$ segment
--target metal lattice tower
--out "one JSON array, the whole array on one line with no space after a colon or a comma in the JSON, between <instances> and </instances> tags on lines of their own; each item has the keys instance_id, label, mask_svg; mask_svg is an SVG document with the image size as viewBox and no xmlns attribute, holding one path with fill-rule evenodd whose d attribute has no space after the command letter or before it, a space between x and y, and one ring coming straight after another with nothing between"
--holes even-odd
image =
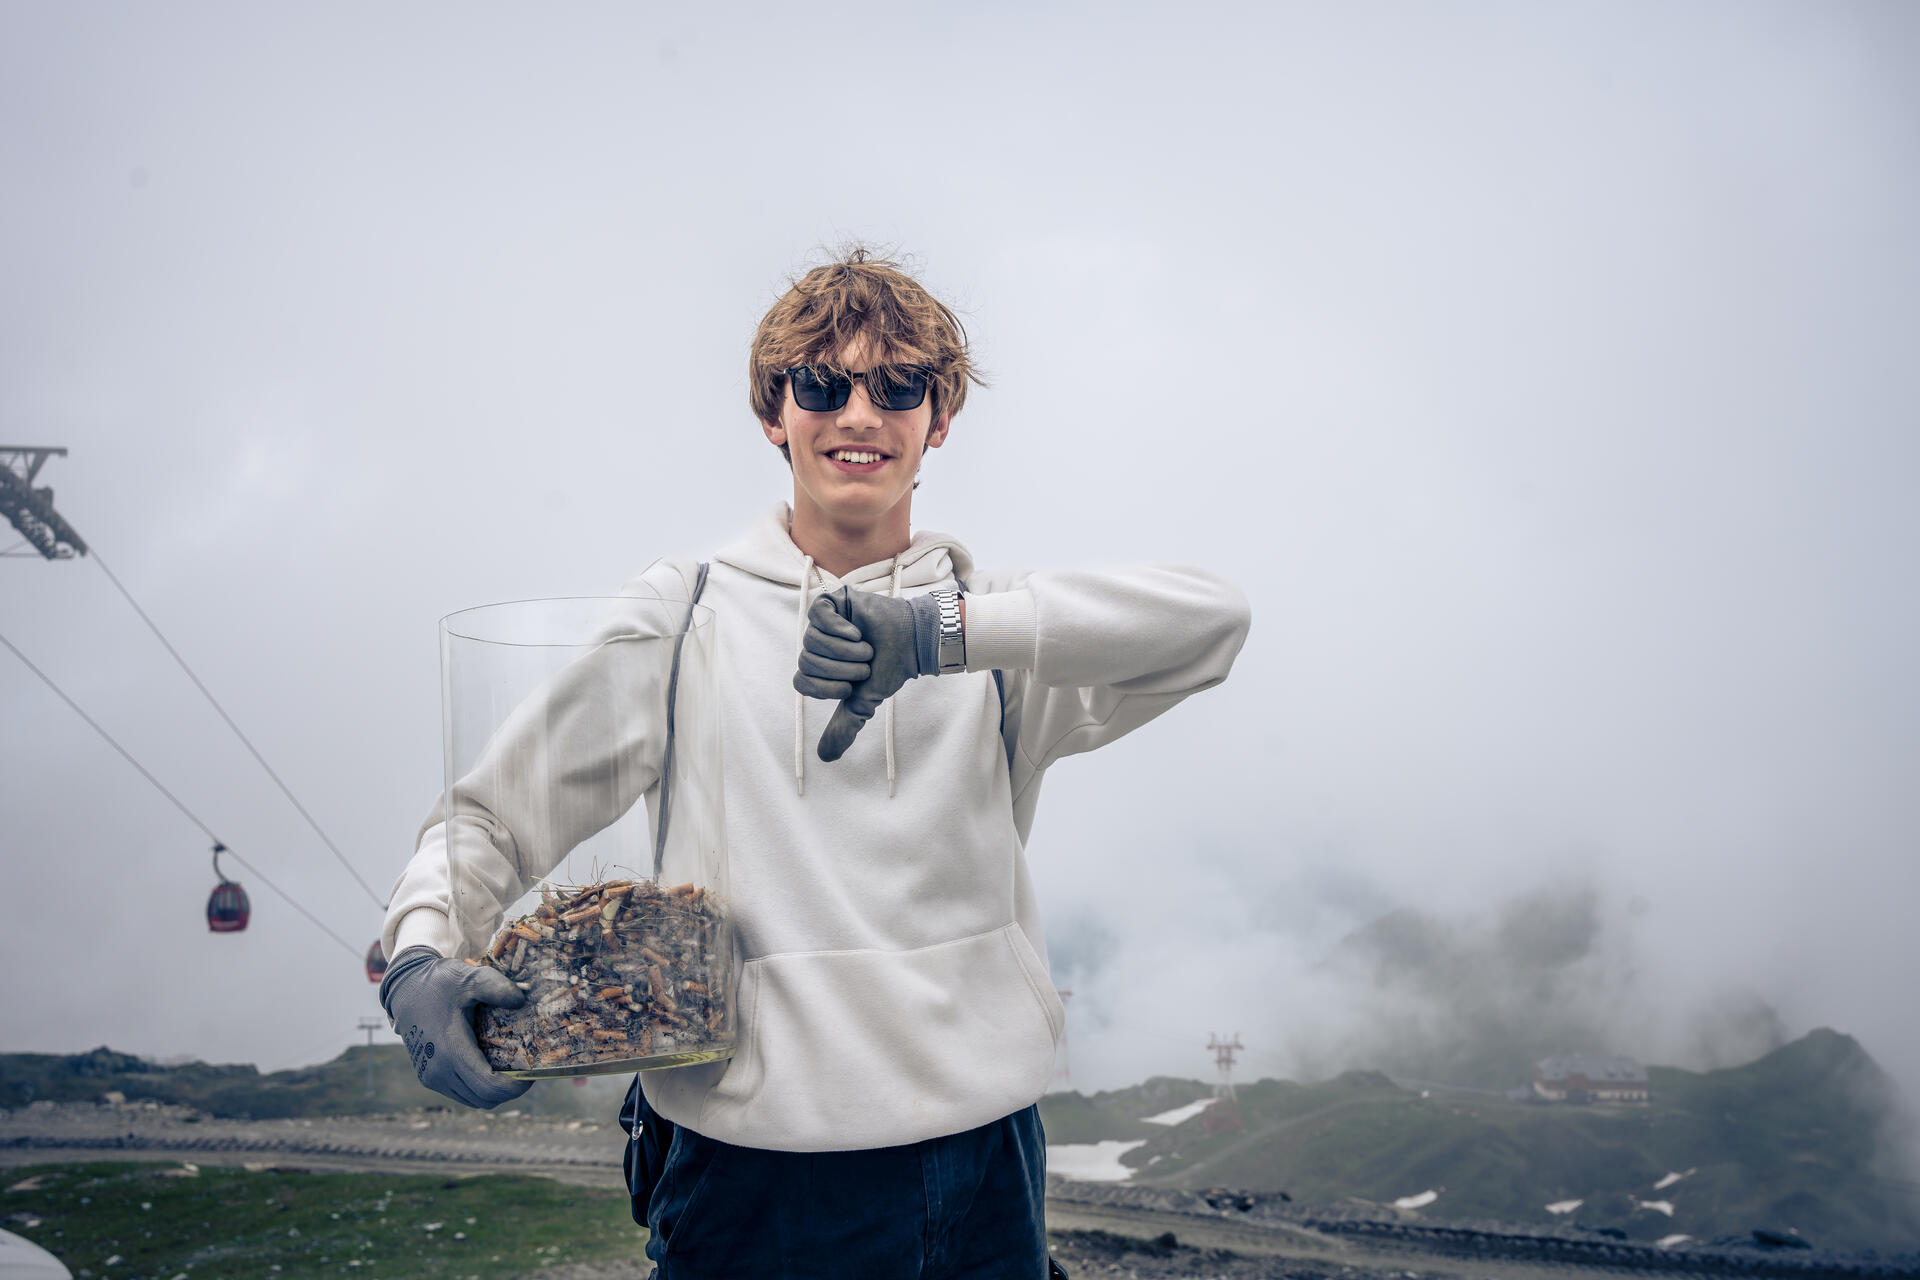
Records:
<instances>
[{"instance_id":1,"label":"metal lattice tower","mask_svg":"<svg viewBox=\"0 0 1920 1280\"><path fill-rule=\"evenodd\" d=\"M367 1047L371 1050L373 1046L373 1037L376 1031L383 1029L387 1026L385 1019L373 1017L360 1017L357 1022L357 1028L367 1034ZM367 1056L367 1081L366 1092L368 1097L375 1097L374 1068L374 1056L369 1052Z\"/></svg>"},{"instance_id":2,"label":"metal lattice tower","mask_svg":"<svg viewBox=\"0 0 1920 1280\"><path fill-rule=\"evenodd\" d=\"M1242 1129L1242 1122L1232 1078L1235 1056L1245 1048L1236 1030L1231 1041L1221 1039L1216 1033L1211 1034L1207 1048L1214 1053L1218 1076L1213 1103L1203 1115L1205 1133L1211 1134Z\"/></svg>"},{"instance_id":3,"label":"metal lattice tower","mask_svg":"<svg viewBox=\"0 0 1920 1280\"><path fill-rule=\"evenodd\" d=\"M88 554L86 544L53 506L53 489L46 487L35 489L31 483L49 457L67 455L64 447L0 445L0 513L33 548L33 553L48 559L67 559ZM7 550L0 555L30 554Z\"/></svg>"}]
</instances>

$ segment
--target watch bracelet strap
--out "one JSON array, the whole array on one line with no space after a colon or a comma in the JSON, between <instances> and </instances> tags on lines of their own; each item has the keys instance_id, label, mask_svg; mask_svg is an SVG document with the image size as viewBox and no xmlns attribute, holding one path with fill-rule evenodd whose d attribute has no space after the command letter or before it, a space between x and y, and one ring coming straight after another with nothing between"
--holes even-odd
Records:
<instances>
[{"instance_id":1,"label":"watch bracelet strap","mask_svg":"<svg viewBox=\"0 0 1920 1280\"><path fill-rule=\"evenodd\" d=\"M966 668L964 631L959 592L942 590L932 593L940 609L940 632L936 664L936 674L962 673Z\"/></svg>"}]
</instances>

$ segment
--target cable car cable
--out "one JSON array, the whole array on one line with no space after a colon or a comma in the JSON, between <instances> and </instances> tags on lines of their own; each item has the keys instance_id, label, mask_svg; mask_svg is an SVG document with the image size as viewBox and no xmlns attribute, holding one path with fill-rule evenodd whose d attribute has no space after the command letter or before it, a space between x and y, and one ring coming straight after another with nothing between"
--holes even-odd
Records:
<instances>
[{"instance_id":1,"label":"cable car cable","mask_svg":"<svg viewBox=\"0 0 1920 1280\"><path fill-rule=\"evenodd\" d=\"M115 587L153 632L177 663L320 838L326 846L383 911L391 904L373 890L260 753L165 636L100 557L97 548L90 548L90 557L102 570Z\"/></svg>"},{"instance_id":2,"label":"cable car cable","mask_svg":"<svg viewBox=\"0 0 1920 1280\"><path fill-rule=\"evenodd\" d=\"M145 767L4 635L0 633L0 644L5 646L192 822L217 844L222 843L207 824ZM281 889L228 847L223 852L349 952L357 959L363 959L362 952L335 933L288 893Z\"/></svg>"}]
</instances>

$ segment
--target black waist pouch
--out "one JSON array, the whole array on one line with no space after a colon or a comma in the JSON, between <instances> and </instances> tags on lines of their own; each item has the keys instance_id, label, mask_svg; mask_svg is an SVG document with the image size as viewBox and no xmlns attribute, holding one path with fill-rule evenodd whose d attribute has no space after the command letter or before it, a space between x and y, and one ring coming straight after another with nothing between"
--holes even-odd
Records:
<instances>
[{"instance_id":1,"label":"black waist pouch","mask_svg":"<svg viewBox=\"0 0 1920 1280\"><path fill-rule=\"evenodd\" d=\"M674 1134L675 1125L648 1105L636 1072L618 1118L628 1137L623 1156L623 1171L631 1200L631 1214L637 1225L647 1226L649 1205L653 1190L663 1175Z\"/></svg>"}]
</instances>

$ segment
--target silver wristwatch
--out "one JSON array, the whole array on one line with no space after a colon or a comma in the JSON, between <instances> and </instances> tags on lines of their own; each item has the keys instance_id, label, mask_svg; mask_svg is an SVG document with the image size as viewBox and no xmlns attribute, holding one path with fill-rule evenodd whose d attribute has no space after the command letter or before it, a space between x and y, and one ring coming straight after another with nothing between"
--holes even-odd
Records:
<instances>
[{"instance_id":1,"label":"silver wristwatch","mask_svg":"<svg viewBox=\"0 0 1920 1280\"><path fill-rule=\"evenodd\" d=\"M960 592L942 590L930 593L939 609L939 621L936 674L941 675L964 672L966 668L965 639L960 610Z\"/></svg>"}]
</instances>

